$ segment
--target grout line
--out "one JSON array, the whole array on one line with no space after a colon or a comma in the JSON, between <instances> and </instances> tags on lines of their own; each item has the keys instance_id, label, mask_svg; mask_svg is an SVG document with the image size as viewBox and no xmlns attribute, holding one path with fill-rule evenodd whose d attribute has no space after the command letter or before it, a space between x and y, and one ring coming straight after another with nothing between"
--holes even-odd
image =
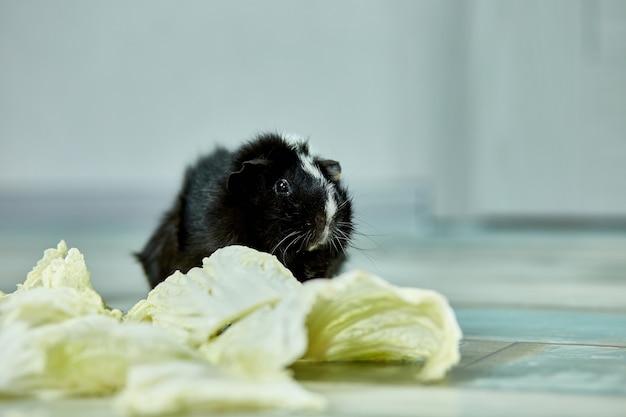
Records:
<instances>
[{"instance_id":1,"label":"grout line","mask_svg":"<svg viewBox=\"0 0 626 417\"><path fill-rule=\"evenodd\" d=\"M571 346L590 347L609 348L626 349L626 345L601 344L579 343L572 343L532 341L520 340L514 341L502 340L498 339L469 337L463 339L463 341L474 342L499 342L510 343L503 347L498 350L493 352L485 357L489 356L496 353L508 348L515 344L529 344L551 346ZM472 364L479 360L483 358L479 358L472 362Z\"/></svg>"},{"instance_id":2,"label":"grout line","mask_svg":"<svg viewBox=\"0 0 626 417\"><path fill-rule=\"evenodd\" d=\"M520 342L512 342L507 345L500 348L486 355L476 359L468 363L463 365L463 368L473 365L481 361L499 353L519 343Z\"/></svg>"}]
</instances>

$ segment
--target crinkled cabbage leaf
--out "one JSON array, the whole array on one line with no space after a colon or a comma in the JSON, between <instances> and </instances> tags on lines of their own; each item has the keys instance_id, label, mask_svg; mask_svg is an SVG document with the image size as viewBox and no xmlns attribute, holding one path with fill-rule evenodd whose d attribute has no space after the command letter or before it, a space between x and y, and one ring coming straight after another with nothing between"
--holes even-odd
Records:
<instances>
[{"instance_id":1,"label":"crinkled cabbage leaf","mask_svg":"<svg viewBox=\"0 0 626 417\"><path fill-rule=\"evenodd\" d=\"M27 323L32 326L58 322L71 318L91 314L100 314L120 319L123 313L119 310L110 309L105 305L101 297L93 288L90 281L90 275L83 256L76 248L69 249L63 240L55 248L47 249L43 257L28 275L24 283L18 284L16 292L0 296L0 327L15 322Z\"/></svg>"},{"instance_id":2,"label":"crinkled cabbage leaf","mask_svg":"<svg viewBox=\"0 0 626 417\"><path fill-rule=\"evenodd\" d=\"M247 248L235 247L225 249L188 274L175 274L132 309L122 322L120 312L109 310L91 286L82 254L61 242L57 248L48 250L24 283L12 294L2 295L0 305L0 393L6 395L103 395L118 392L120 408L130 414L159 414L189 410L280 408L295 409L318 409L324 405L323 398L303 390L284 369L306 351L305 319L310 303L302 302L306 294L297 290L302 286L276 259ZM179 324L184 331L173 331Z\"/></svg>"},{"instance_id":3,"label":"crinkled cabbage leaf","mask_svg":"<svg viewBox=\"0 0 626 417\"><path fill-rule=\"evenodd\" d=\"M33 394L78 395L99 395L113 393L125 386L128 369L139 364L154 363L175 358L197 359L198 353L174 341L168 333L156 327L133 323L121 323L116 319L103 315L88 315L32 328L24 323L16 322L2 328L0 332L0 384L0 392L15 395Z\"/></svg>"},{"instance_id":4,"label":"crinkled cabbage leaf","mask_svg":"<svg viewBox=\"0 0 626 417\"><path fill-rule=\"evenodd\" d=\"M301 284L274 256L241 246L232 246L221 249L185 274L176 272L155 288L122 318L120 311L107 308L99 294L92 287L82 253L61 243L54 249L50 249L14 293L0 295L0 393L15 395L47 393L81 395L119 393L118 406L127 414L148 415L206 410L283 408L291 410L318 409L324 406L324 399L303 389L290 376L286 368L297 360L416 360L426 362L419 376L424 380L441 378L459 360L458 345L461 333L452 310L444 297L433 291L397 287L364 271L354 271L332 279L318 279Z\"/></svg>"},{"instance_id":5,"label":"crinkled cabbage leaf","mask_svg":"<svg viewBox=\"0 0 626 417\"><path fill-rule=\"evenodd\" d=\"M56 248L46 250L43 257L13 293L3 295L0 301L0 393L11 395L40 394L71 395L86 395L111 393L124 386L127 369L132 365L175 357L199 357L198 353L174 341L167 332L156 327L121 322L122 311L107 308L101 297L93 288L83 255L76 248L68 249L65 242L61 241Z\"/></svg>"},{"instance_id":6,"label":"crinkled cabbage leaf","mask_svg":"<svg viewBox=\"0 0 626 417\"><path fill-rule=\"evenodd\" d=\"M127 414L148 416L165 414L174 415L189 412L211 412L236 409L241 410L277 409L291 410L319 410L325 408L326 402L324 397L307 391L287 375L276 375L260 379L246 378L231 374L228 369L201 362L177 361L168 361L157 364L134 366L128 376L127 387L121 393L117 402L117 407Z\"/></svg>"},{"instance_id":7,"label":"crinkled cabbage leaf","mask_svg":"<svg viewBox=\"0 0 626 417\"><path fill-rule=\"evenodd\" d=\"M217 251L210 257L205 259L201 268L193 268L185 274L176 272L152 290L146 299L139 302L129 311L125 319L131 321L148 321L169 331L184 343L197 347L211 340L223 329L262 306L274 304L279 301L284 294L290 294L299 289L300 284L286 268L273 256L242 246L230 246Z\"/></svg>"},{"instance_id":8,"label":"crinkled cabbage leaf","mask_svg":"<svg viewBox=\"0 0 626 417\"><path fill-rule=\"evenodd\" d=\"M358 270L346 273L331 280L321 279L305 282L304 287L315 300L306 323L308 330L308 348L304 358L314 360L333 361L337 360L378 361L419 360L426 361L418 377L423 380L441 379L450 367L458 363L460 357L458 348L461 332L453 311L444 297L435 291L397 287L366 271Z\"/></svg>"}]
</instances>

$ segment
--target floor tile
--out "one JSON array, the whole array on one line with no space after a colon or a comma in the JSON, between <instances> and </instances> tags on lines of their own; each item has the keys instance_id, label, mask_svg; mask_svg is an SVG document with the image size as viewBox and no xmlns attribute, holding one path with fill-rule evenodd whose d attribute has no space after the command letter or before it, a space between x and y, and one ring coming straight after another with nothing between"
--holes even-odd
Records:
<instances>
[{"instance_id":1,"label":"floor tile","mask_svg":"<svg viewBox=\"0 0 626 417\"><path fill-rule=\"evenodd\" d=\"M539 310L500 308L496 309L482 308L460 308L455 311L460 325L466 338L490 339L515 342L519 341L532 342L582 344L626 347L626 314L553 310Z\"/></svg>"},{"instance_id":2,"label":"floor tile","mask_svg":"<svg viewBox=\"0 0 626 417\"><path fill-rule=\"evenodd\" d=\"M558 234L552 235L537 233L498 235L476 233L458 237L442 237L432 236L419 239L396 239L377 237L379 247L353 252L349 267L367 268L395 284L435 289L445 294L454 305L553 307L600 309L620 309L626 313L626 237L619 234L612 235Z\"/></svg>"},{"instance_id":3,"label":"floor tile","mask_svg":"<svg viewBox=\"0 0 626 417\"><path fill-rule=\"evenodd\" d=\"M470 339L466 338L460 342L460 346L461 360L458 366L461 367L469 365L486 357L492 355L501 350L511 345L513 343L511 342L492 340Z\"/></svg>"},{"instance_id":4,"label":"floor tile","mask_svg":"<svg viewBox=\"0 0 626 417\"><path fill-rule=\"evenodd\" d=\"M452 386L502 390L609 395L626 396L626 349L616 347L572 345L551 345L532 343L515 343L467 366L454 369L447 382Z\"/></svg>"},{"instance_id":5,"label":"floor tile","mask_svg":"<svg viewBox=\"0 0 626 417\"><path fill-rule=\"evenodd\" d=\"M350 417L354 416L417 417L423 416L436 417L500 417L504 416L545 417L563 416L576 417L601 416L606 417L623 417L626 413L626 398L614 396L596 396L535 392L498 391L468 388L462 389L443 387L425 387L403 386L399 387L356 384L324 384L316 382L304 384L307 389L324 394L329 400L329 408L322 416L335 416Z\"/></svg>"},{"instance_id":6,"label":"floor tile","mask_svg":"<svg viewBox=\"0 0 626 417\"><path fill-rule=\"evenodd\" d=\"M344 383L349 382L356 382L369 384L408 385L420 385L415 377L422 368L422 363L406 362L297 362L291 367L294 373L295 378L301 381L320 381ZM460 345L461 359L459 367L466 366L491 355L511 345L513 343L485 340L463 340Z\"/></svg>"},{"instance_id":7,"label":"floor tile","mask_svg":"<svg viewBox=\"0 0 626 417\"><path fill-rule=\"evenodd\" d=\"M396 284L435 289L443 293L452 303L464 333L461 362L443 382L427 385L419 384L413 377L422 368L420 363L365 364L353 363L294 365L293 370L297 379L310 389L324 394L330 401L328 410L315 416L481 416L626 416L626 235L615 234L587 236L583 234L549 236L538 233L518 236L469 235L403 239L395 237L381 238L375 251L356 252L347 267L367 269ZM147 286L139 265L132 259L132 252L140 248L154 225L112 228L101 226L73 227L57 224L47 229L40 228L0 230L0 290L11 291L22 281L46 248L55 246L61 238L85 254L94 287L111 306L126 309L147 293ZM0 417L117 416L110 399L73 399L49 403L30 400L0 401ZM253 412L236 415L262 416Z\"/></svg>"}]
</instances>

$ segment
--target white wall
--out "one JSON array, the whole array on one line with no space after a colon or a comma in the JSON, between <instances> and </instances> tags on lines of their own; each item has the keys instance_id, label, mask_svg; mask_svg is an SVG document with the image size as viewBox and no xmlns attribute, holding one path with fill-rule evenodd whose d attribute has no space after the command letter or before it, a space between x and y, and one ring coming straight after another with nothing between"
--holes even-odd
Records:
<instances>
[{"instance_id":1,"label":"white wall","mask_svg":"<svg viewBox=\"0 0 626 417\"><path fill-rule=\"evenodd\" d=\"M51 185L84 188L92 185L133 187L153 183L178 184L184 166L218 142L233 146L263 129L294 131L310 138L314 150L342 161L347 177L359 180L426 177L430 171L429 142L431 135L429 97L436 93L429 79L434 71L431 33L441 27L442 9L436 2L390 1L288 1L79 1L0 1L0 167L0 186L35 187Z\"/></svg>"},{"instance_id":2,"label":"white wall","mask_svg":"<svg viewBox=\"0 0 626 417\"><path fill-rule=\"evenodd\" d=\"M613 0L576 2L565 0L510 2L481 1L474 2L470 17L468 118L469 122L471 197L467 204L471 213L484 216L556 216L604 218L626 216L626 2Z\"/></svg>"},{"instance_id":3,"label":"white wall","mask_svg":"<svg viewBox=\"0 0 626 417\"><path fill-rule=\"evenodd\" d=\"M171 197L187 164L219 142L233 147L261 129L291 130L309 137L317 152L341 160L345 174L363 205L370 205L401 230L418 205L443 217L478 218L491 215L527 215L626 216L626 134L626 7L620 1L369 0L163 1L0 0L0 192L35 194L46 188L81 191L122 190L128 194L145 187ZM384 208L394 204L404 215L396 216Z\"/></svg>"},{"instance_id":4,"label":"white wall","mask_svg":"<svg viewBox=\"0 0 626 417\"><path fill-rule=\"evenodd\" d=\"M448 116L449 124L442 124L432 148L432 180L437 214L444 218L472 220L490 218L537 218L557 221L561 218L589 220L626 219L626 2L618 0L535 0L513 1L475 0L451 6L448 15L462 14L456 27L446 21L448 39L453 40L448 63L457 69L444 73L445 80L457 87L455 92L448 92L441 118ZM441 90L445 92L446 82L440 82Z\"/></svg>"}]
</instances>

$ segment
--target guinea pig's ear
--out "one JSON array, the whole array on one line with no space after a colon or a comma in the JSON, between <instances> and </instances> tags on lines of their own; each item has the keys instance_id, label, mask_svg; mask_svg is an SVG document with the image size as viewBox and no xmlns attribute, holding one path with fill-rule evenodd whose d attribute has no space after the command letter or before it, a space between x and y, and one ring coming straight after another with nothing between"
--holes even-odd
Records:
<instances>
[{"instance_id":1,"label":"guinea pig's ear","mask_svg":"<svg viewBox=\"0 0 626 417\"><path fill-rule=\"evenodd\" d=\"M256 186L259 175L263 173L270 162L265 159L260 158L246 161L242 165L240 170L231 172L227 180L227 187L228 191L238 194L244 193L248 193Z\"/></svg>"},{"instance_id":2,"label":"guinea pig's ear","mask_svg":"<svg viewBox=\"0 0 626 417\"><path fill-rule=\"evenodd\" d=\"M339 162L332 160L317 160L318 164L331 179L334 182L338 182L341 177L341 167Z\"/></svg>"}]
</instances>

